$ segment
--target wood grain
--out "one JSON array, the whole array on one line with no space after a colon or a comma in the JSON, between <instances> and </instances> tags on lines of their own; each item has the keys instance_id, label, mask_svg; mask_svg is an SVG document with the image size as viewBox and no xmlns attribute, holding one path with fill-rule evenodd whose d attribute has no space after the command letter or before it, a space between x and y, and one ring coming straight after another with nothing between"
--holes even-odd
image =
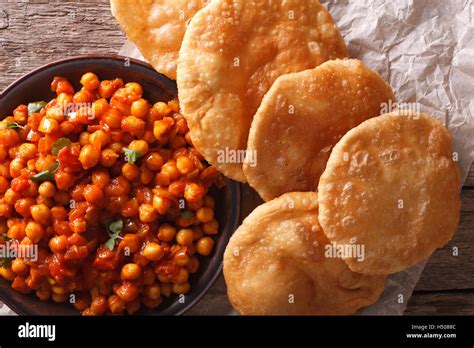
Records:
<instances>
[{"instance_id":1,"label":"wood grain","mask_svg":"<svg viewBox=\"0 0 474 348\"><path fill-rule=\"evenodd\" d=\"M108 0L94 0L78 1L50 0L12 1L0 0L0 84L0 90L27 72L46 63L69 56L87 53L117 53L125 41L125 36L121 31L111 14ZM427 265L406 310L406 314L474 314L474 166L468 176L462 195L463 203L460 227L454 239L444 248L434 253ZM223 295L224 291L221 284L215 287L218 294ZM459 256L453 256L453 247L458 247Z\"/></svg>"},{"instance_id":2,"label":"wood grain","mask_svg":"<svg viewBox=\"0 0 474 348\"><path fill-rule=\"evenodd\" d=\"M414 293L409 302L406 310L404 314L407 315L472 315L474 312L474 290L468 291L454 291L432 292L420 292Z\"/></svg>"}]
</instances>

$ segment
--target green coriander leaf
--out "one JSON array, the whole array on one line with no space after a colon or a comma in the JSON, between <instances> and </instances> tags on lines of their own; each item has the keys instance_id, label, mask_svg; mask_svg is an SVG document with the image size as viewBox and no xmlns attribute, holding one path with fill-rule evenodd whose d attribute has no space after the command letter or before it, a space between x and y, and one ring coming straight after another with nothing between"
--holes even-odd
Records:
<instances>
[{"instance_id":1,"label":"green coriander leaf","mask_svg":"<svg viewBox=\"0 0 474 348\"><path fill-rule=\"evenodd\" d=\"M125 155L125 160L130 164L134 164L138 159L144 155L144 154L138 151L128 148L123 148L123 151Z\"/></svg>"},{"instance_id":2,"label":"green coriander leaf","mask_svg":"<svg viewBox=\"0 0 474 348\"><path fill-rule=\"evenodd\" d=\"M40 102L29 103L28 106L28 114L31 115L31 114L40 112L46 105L47 103L43 101L38 101Z\"/></svg>"},{"instance_id":3,"label":"green coriander leaf","mask_svg":"<svg viewBox=\"0 0 474 348\"><path fill-rule=\"evenodd\" d=\"M16 122L8 122L7 124L7 128L14 129L25 129L25 126L20 124Z\"/></svg>"},{"instance_id":4,"label":"green coriander leaf","mask_svg":"<svg viewBox=\"0 0 474 348\"><path fill-rule=\"evenodd\" d=\"M14 239L7 236L8 235L2 234L4 235L0 235L0 237L6 242L11 241Z\"/></svg>"},{"instance_id":5,"label":"green coriander leaf","mask_svg":"<svg viewBox=\"0 0 474 348\"><path fill-rule=\"evenodd\" d=\"M49 181L54 182L54 174L58 171L60 164L59 160L56 160L50 167L47 171L43 171L32 176L31 175L31 180L38 182L40 182Z\"/></svg>"},{"instance_id":6,"label":"green coriander leaf","mask_svg":"<svg viewBox=\"0 0 474 348\"><path fill-rule=\"evenodd\" d=\"M56 142L51 145L52 153L53 155L57 156L59 152L62 148L70 146L72 143L72 141L70 139L66 138L59 138Z\"/></svg>"},{"instance_id":7,"label":"green coriander leaf","mask_svg":"<svg viewBox=\"0 0 474 348\"><path fill-rule=\"evenodd\" d=\"M109 238L104 245L110 250L114 250L116 240L119 236L122 231L123 227L123 221L121 220L116 220L118 221L111 222L108 226L109 234Z\"/></svg>"},{"instance_id":8,"label":"green coriander leaf","mask_svg":"<svg viewBox=\"0 0 474 348\"><path fill-rule=\"evenodd\" d=\"M55 174L58 170L60 166L60 161L56 159L56 161L50 165L49 169L48 170L50 173Z\"/></svg>"},{"instance_id":9,"label":"green coriander leaf","mask_svg":"<svg viewBox=\"0 0 474 348\"><path fill-rule=\"evenodd\" d=\"M36 182L53 181L54 179L54 177L52 173L48 170L37 173L37 174L31 176L31 180L32 180Z\"/></svg>"},{"instance_id":10,"label":"green coriander leaf","mask_svg":"<svg viewBox=\"0 0 474 348\"><path fill-rule=\"evenodd\" d=\"M5 257L0 259L0 267L6 268L10 268L11 264L12 264L13 258L12 258Z\"/></svg>"}]
</instances>

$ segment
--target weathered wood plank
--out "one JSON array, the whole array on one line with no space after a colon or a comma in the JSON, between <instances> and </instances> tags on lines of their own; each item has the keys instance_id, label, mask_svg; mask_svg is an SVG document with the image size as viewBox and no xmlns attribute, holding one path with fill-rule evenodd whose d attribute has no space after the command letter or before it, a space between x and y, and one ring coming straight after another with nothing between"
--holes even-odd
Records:
<instances>
[{"instance_id":1,"label":"weathered wood plank","mask_svg":"<svg viewBox=\"0 0 474 348\"><path fill-rule=\"evenodd\" d=\"M415 292L409 301L408 306L404 313L406 315L472 315L474 312L474 290L470 291L457 291L435 292Z\"/></svg>"},{"instance_id":2,"label":"weathered wood plank","mask_svg":"<svg viewBox=\"0 0 474 348\"><path fill-rule=\"evenodd\" d=\"M474 190L462 190L462 201L461 218L459 228L452 241L448 243L445 247L435 252L429 261L417 285L416 290L436 290L459 289L474 289L474 194ZM457 248L458 256L454 255L456 250L452 248Z\"/></svg>"},{"instance_id":3,"label":"weathered wood plank","mask_svg":"<svg viewBox=\"0 0 474 348\"><path fill-rule=\"evenodd\" d=\"M125 37L111 15L108 0L89 0L83 1L65 0L38 0L22 1L0 0L0 90L27 72L46 63L69 56L87 53L116 53L125 41ZM428 263L407 309L407 314L443 314L474 313L474 294L466 290L451 292L433 293L424 291L462 289L474 289L474 200L474 190L464 190L462 195L463 199L463 210L460 227L454 239L449 245L435 253ZM468 176L465 186L474 186L474 165ZM454 257L452 252L455 245L459 251L459 255Z\"/></svg>"},{"instance_id":4,"label":"weathered wood plank","mask_svg":"<svg viewBox=\"0 0 474 348\"><path fill-rule=\"evenodd\" d=\"M89 53L117 53L125 41L125 36L118 26L110 11L109 1L105 0L68 2L60 1L8 2L0 0L0 90L30 70L52 61L74 55Z\"/></svg>"}]
</instances>

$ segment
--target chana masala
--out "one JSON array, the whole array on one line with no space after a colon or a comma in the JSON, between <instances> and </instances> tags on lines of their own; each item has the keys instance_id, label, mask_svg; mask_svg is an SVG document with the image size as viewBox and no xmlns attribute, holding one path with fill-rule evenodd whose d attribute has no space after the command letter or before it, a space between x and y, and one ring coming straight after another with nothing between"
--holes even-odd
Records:
<instances>
[{"instance_id":1,"label":"chana masala","mask_svg":"<svg viewBox=\"0 0 474 348\"><path fill-rule=\"evenodd\" d=\"M180 115L178 101L150 103L142 97L142 86L134 82L126 83L120 78L100 81L94 73L88 72L80 80L82 87L78 92L65 78L55 76L50 89L58 95L49 102L37 102L19 106L0 123L0 244L16 243L21 246L37 246L37 260L17 257L0 259L0 275L11 283L12 288L24 294L33 293L42 301L71 302L83 315L132 314L144 307L157 308L165 297L190 292L189 275L198 271L201 257L210 256L214 245L213 236L218 233L218 223L214 216L215 201L209 193L210 186L223 187L222 178L215 168L208 166L192 144L185 119Z\"/></svg>"}]
</instances>

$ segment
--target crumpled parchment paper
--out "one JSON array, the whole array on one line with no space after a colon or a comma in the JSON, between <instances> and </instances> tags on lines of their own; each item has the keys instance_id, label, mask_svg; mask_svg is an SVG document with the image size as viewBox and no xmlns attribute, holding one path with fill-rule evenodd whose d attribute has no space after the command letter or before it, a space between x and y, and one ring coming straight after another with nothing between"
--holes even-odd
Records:
<instances>
[{"instance_id":1,"label":"crumpled parchment paper","mask_svg":"<svg viewBox=\"0 0 474 348\"><path fill-rule=\"evenodd\" d=\"M390 84L396 95L401 108L410 108L429 113L444 123L450 130L453 136L454 150L458 156L458 162L464 183L474 157L474 4L473 0L396 0L322 0L321 3L328 8L339 27L349 48L351 57L363 60L366 65L379 72ZM378 301L372 305L360 310L357 314L368 315L402 314L426 263L425 261L403 272L389 276L385 290ZM214 315L235 314L227 299L225 283L222 275L213 287L204 297L188 314L201 315ZM120 50L119 54L144 60L139 51L132 43L128 42ZM0 305L0 314L11 314L7 307Z\"/></svg>"}]
</instances>

